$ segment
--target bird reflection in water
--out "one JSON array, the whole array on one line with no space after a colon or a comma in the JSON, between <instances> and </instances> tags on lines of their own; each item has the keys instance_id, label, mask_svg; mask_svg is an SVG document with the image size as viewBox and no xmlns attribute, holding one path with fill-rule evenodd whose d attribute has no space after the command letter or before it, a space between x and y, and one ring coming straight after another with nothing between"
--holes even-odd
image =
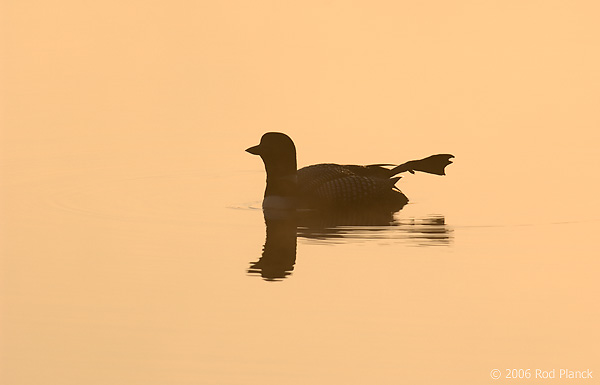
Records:
<instances>
[{"instance_id":1,"label":"bird reflection in water","mask_svg":"<svg viewBox=\"0 0 600 385\"><path fill-rule=\"evenodd\" d=\"M260 274L265 280L272 281L282 280L290 274L294 267L296 257L297 235L297 216L295 210L270 210L264 209L264 213L266 228L266 238L263 250L262 256L257 262L252 263L248 271L249 274Z\"/></svg>"},{"instance_id":2,"label":"bird reflection in water","mask_svg":"<svg viewBox=\"0 0 600 385\"><path fill-rule=\"evenodd\" d=\"M433 215L421 218L403 218L396 212L383 210L323 211L308 211L263 209L266 227L266 238L261 259L251 264L247 274L258 275L268 281L280 281L291 275L296 261L297 238L300 237L308 241L326 244L331 243L350 242L370 240L384 240L418 246L448 246L452 240L452 230L446 225L444 215Z\"/></svg>"}]
</instances>

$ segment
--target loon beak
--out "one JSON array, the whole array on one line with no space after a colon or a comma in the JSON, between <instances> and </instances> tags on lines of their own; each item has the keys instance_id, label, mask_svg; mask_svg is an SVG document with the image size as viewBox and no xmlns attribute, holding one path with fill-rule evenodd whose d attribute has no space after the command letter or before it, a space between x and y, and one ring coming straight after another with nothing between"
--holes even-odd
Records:
<instances>
[{"instance_id":1,"label":"loon beak","mask_svg":"<svg viewBox=\"0 0 600 385\"><path fill-rule=\"evenodd\" d=\"M251 147L245 150L247 152L254 155L260 155L260 145L256 145L256 146Z\"/></svg>"}]
</instances>

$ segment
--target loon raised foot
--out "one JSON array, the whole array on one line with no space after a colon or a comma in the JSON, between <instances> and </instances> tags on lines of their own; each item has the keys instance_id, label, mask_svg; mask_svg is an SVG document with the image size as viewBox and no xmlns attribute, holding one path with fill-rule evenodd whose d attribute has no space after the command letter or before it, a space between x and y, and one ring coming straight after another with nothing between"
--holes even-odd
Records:
<instances>
[{"instance_id":1,"label":"loon raised foot","mask_svg":"<svg viewBox=\"0 0 600 385\"><path fill-rule=\"evenodd\" d=\"M247 152L261 157L264 163L267 175L266 186L262 208L353 208L384 207L395 210L402 208L409 200L395 185L401 177L395 175L407 171L411 173L418 171L439 175L445 175L445 167L451 163L452 154L436 154L423 159L409 161L391 168L386 168L389 164L360 165L318 164L297 169L296 152L295 146L290 137L282 133L270 132L263 135L259 145L248 148Z\"/></svg>"}]
</instances>

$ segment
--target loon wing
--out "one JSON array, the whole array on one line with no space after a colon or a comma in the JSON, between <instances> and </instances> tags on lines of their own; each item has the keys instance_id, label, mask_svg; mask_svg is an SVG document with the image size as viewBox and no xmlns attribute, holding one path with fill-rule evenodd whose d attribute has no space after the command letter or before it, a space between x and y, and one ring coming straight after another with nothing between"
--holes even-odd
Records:
<instances>
[{"instance_id":1,"label":"loon wing","mask_svg":"<svg viewBox=\"0 0 600 385\"><path fill-rule=\"evenodd\" d=\"M318 164L298 170L298 190L300 198L309 206L355 206L392 203L404 205L407 201L406 197L393 186L401 177L390 178L390 169L377 165L364 166L329 164Z\"/></svg>"}]
</instances>

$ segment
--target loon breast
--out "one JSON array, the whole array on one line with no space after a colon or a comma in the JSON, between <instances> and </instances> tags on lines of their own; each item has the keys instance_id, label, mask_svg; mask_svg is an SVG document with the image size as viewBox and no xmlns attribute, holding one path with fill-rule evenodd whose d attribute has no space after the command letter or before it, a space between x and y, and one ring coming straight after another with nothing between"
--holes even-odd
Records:
<instances>
[{"instance_id":1,"label":"loon breast","mask_svg":"<svg viewBox=\"0 0 600 385\"><path fill-rule=\"evenodd\" d=\"M288 196L272 195L268 195L264 197L262 205L263 209L267 209L286 210L296 208L296 200L294 197Z\"/></svg>"}]
</instances>

